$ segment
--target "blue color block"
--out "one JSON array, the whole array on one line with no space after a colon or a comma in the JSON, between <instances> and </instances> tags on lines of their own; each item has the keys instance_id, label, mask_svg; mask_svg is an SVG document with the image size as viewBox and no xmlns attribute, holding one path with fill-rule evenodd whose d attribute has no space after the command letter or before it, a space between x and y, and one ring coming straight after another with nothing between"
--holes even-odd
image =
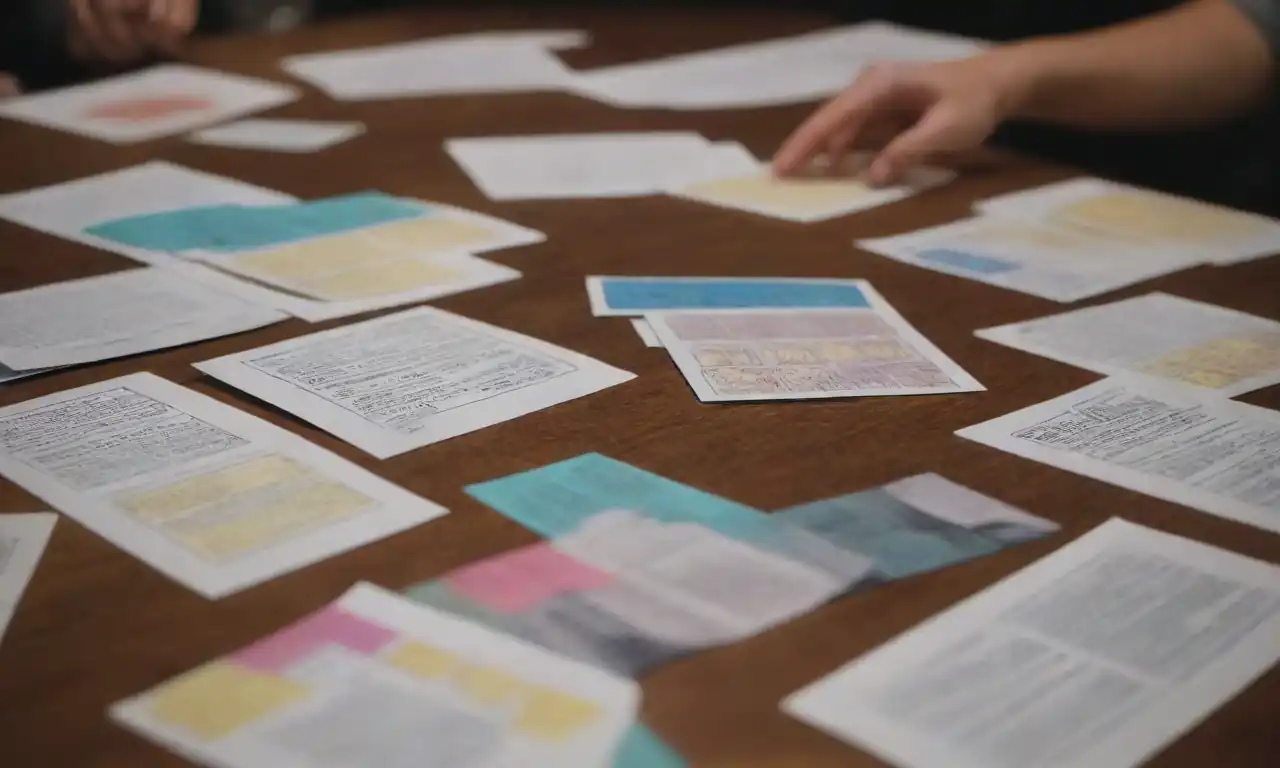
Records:
<instances>
[{"instance_id":1,"label":"blue color block","mask_svg":"<svg viewBox=\"0 0 1280 768\"><path fill-rule=\"evenodd\" d=\"M916 257L922 261L969 272L983 274L997 274L1016 270L1020 268L1019 264L970 252L940 248L922 250Z\"/></svg>"},{"instance_id":2,"label":"blue color block","mask_svg":"<svg viewBox=\"0 0 1280 768\"><path fill-rule=\"evenodd\" d=\"M601 282L603 294L609 307L615 310L641 313L651 310L717 308L769 308L870 307L869 302L858 285L845 282L804 282L765 279L707 280L604 278Z\"/></svg>"}]
</instances>

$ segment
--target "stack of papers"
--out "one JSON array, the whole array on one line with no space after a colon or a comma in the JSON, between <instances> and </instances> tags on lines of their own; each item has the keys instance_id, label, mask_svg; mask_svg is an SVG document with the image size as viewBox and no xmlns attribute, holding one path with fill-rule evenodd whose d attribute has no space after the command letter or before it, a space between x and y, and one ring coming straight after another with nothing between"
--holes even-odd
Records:
<instances>
[{"instance_id":1,"label":"stack of papers","mask_svg":"<svg viewBox=\"0 0 1280 768\"><path fill-rule=\"evenodd\" d=\"M0 408L0 474L174 580L210 598L218 598L444 515L447 510L408 492L286 430L149 373L138 373Z\"/></svg>"},{"instance_id":2,"label":"stack of papers","mask_svg":"<svg viewBox=\"0 0 1280 768\"><path fill-rule=\"evenodd\" d=\"M197 368L249 394L288 411L379 458L386 458L509 420L606 389L634 378L633 374L552 344L433 308L422 307L196 364Z\"/></svg>"},{"instance_id":3,"label":"stack of papers","mask_svg":"<svg viewBox=\"0 0 1280 768\"><path fill-rule=\"evenodd\" d=\"M1280 221L1088 177L990 199L978 205L979 217L892 237L857 241L860 247L907 263L1062 302L1074 302L1204 263L1231 264L1280 251Z\"/></svg>"},{"instance_id":4,"label":"stack of papers","mask_svg":"<svg viewBox=\"0 0 1280 768\"><path fill-rule=\"evenodd\" d=\"M919 475L878 488L767 514L594 453L467 488L469 494L550 540L475 563L407 590L413 600L465 617L584 662L633 677L676 657L745 639L809 611L837 595L969 560L1053 533L1056 526L934 475Z\"/></svg>"},{"instance_id":5,"label":"stack of papers","mask_svg":"<svg viewBox=\"0 0 1280 768\"><path fill-rule=\"evenodd\" d=\"M839 92L855 79L860 70L872 63L894 60L926 61L968 57L982 48L979 42L877 22L871 22L776 39L578 73L572 82L573 91L618 107L692 110L761 107L818 100Z\"/></svg>"},{"instance_id":6,"label":"stack of papers","mask_svg":"<svg viewBox=\"0 0 1280 768\"><path fill-rule=\"evenodd\" d=\"M112 707L110 716L127 727L201 763L237 768L318 768L335 764L369 766L473 766L477 768L552 766L608 768L635 719L640 697L639 687L632 682L398 597L369 584L358 584L334 603L257 642Z\"/></svg>"},{"instance_id":7,"label":"stack of papers","mask_svg":"<svg viewBox=\"0 0 1280 768\"><path fill-rule=\"evenodd\" d=\"M292 102L301 95L296 89L272 82L178 64L168 64L83 85L3 100L0 104L0 117L7 117L118 144L140 142L180 133Z\"/></svg>"},{"instance_id":8,"label":"stack of papers","mask_svg":"<svg viewBox=\"0 0 1280 768\"><path fill-rule=\"evenodd\" d=\"M285 70L339 100L367 100L457 94L566 90L573 74L551 51L586 46L588 35L575 29L542 31L478 33L340 51L299 55L286 58L281 64Z\"/></svg>"},{"instance_id":9,"label":"stack of papers","mask_svg":"<svg viewBox=\"0 0 1280 768\"><path fill-rule=\"evenodd\" d=\"M899 768L1069 767L1128 768L1141 764L1262 674L1280 658L1280 570L1276 566L1113 518L1076 541L789 697L783 710L834 736L857 744Z\"/></svg>"},{"instance_id":10,"label":"stack of papers","mask_svg":"<svg viewBox=\"0 0 1280 768\"><path fill-rule=\"evenodd\" d=\"M32 577L51 536L58 516L53 513L41 513L0 515L0 642L4 637L5 633L17 609L21 597Z\"/></svg>"},{"instance_id":11,"label":"stack of papers","mask_svg":"<svg viewBox=\"0 0 1280 768\"><path fill-rule=\"evenodd\" d=\"M642 315L660 346L664 346L700 400L706 402L807 399L864 396L978 392L985 388L911 326L866 281L774 278L588 277L588 291L595 315Z\"/></svg>"},{"instance_id":12,"label":"stack of papers","mask_svg":"<svg viewBox=\"0 0 1280 768\"><path fill-rule=\"evenodd\" d=\"M518 278L519 271L473 256L478 253L543 241L541 233L495 218L451 206L371 192L303 202L284 194L162 163L150 164L0 198L0 217L160 266L184 266L184 275L263 308L278 310L312 322L437 298Z\"/></svg>"}]
</instances>

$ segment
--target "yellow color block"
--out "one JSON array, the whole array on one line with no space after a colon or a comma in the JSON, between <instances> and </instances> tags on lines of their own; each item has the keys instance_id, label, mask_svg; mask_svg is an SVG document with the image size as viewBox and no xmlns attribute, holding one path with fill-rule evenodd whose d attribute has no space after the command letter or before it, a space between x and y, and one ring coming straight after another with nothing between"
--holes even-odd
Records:
<instances>
[{"instance_id":1,"label":"yellow color block","mask_svg":"<svg viewBox=\"0 0 1280 768\"><path fill-rule=\"evenodd\" d=\"M453 683L459 690L479 703L489 705L497 704L511 698L522 691L527 685L521 680L491 668L475 665L465 664L458 667L453 674Z\"/></svg>"},{"instance_id":2,"label":"yellow color block","mask_svg":"<svg viewBox=\"0 0 1280 768\"><path fill-rule=\"evenodd\" d=\"M236 730L289 705L307 698L308 689L304 686L281 677L265 674L223 662L214 662L163 685L152 695L149 708L153 716L164 723L184 729L200 739L215 740L228 736Z\"/></svg>"},{"instance_id":3,"label":"yellow color block","mask_svg":"<svg viewBox=\"0 0 1280 768\"><path fill-rule=\"evenodd\" d=\"M458 668L460 660L451 653L420 643L409 641L384 656L384 661L420 677L428 679L437 679L450 674Z\"/></svg>"},{"instance_id":4,"label":"yellow color block","mask_svg":"<svg viewBox=\"0 0 1280 768\"><path fill-rule=\"evenodd\" d=\"M1180 380L1207 388L1224 388L1244 379L1280 368L1280 334L1263 339L1219 339L1173 353L1145 364L1140 370L1145 373Z\"/></svg>"},{"instance_id":5,"label":"yellow color block","mask_svg":"<svg viewBox=\"0 0 1280 768\"><path fill-rule=\"evenodd\" d=\"M776 179L769 176L754 176L742 178L713 181L690 186L683 192L690 196L730 206L747 207L774 212L783 215L816 215L863 200L873 194L863 183L846 179L812 178Z\"/></svg>"},{"instance_id":6,"label":"yellow color block","mask_svg":"<svg viewBox=\"0 0 1280 768\"><path fill-rule=\"evenodd\" d=\"M400 252L421 255L433 252L456 250L486 244L495 240L498 233L481 223L438 217L427 217L400 221L382 225L368 231L384 245Z\"/></svg>"},{"instance_id":7,"label":"yellow color block","mask_svg":"<svg viewBox=\"0 0 1280 768\"><path fill-rule=\"evenodd\" d=\"M301 281L297 284L299 291L324 300L335 301L367 298L396 294L428 286L439 285L456 279L457 271L427 261L406 259L375 262L361 268Z\"/></svg>"},{"instance_id":8,"label":"yellow color block","mask_svg":"<svg viewBox=\"0 0 1280 768\"><path fill-rule=\"evenodd\" d=\"M1246 237L1257 231L1261 225L1244 214L1199 203L1155 195L1118 192L1087 198L1064 206L1056 212L1059 217L1080 225L1128 233L1135 236L1205 242L1219 239Z\"/></svg>"},{"instance_id":9,"label":"yellow color block","mask_svg":"<svg viewBox=\"0 0 1280 768\"><path fill-rule=\"evenodd\" d=\"M150 523L163 523L171 519L184 517L193 509L279 483L287 482L306 475L308 470L290 459L276 455L269 455L211 473L197 476L139 494L123 496L117 499L117 504L141 520Z\"/></svg>"},{"instance_id":10,"label":"yellow color block","mask_svg":"<svg viewBox=\"0 0 1280 768\"><path fill-rule=\"evenodd\" d=\"M548 741L561 742L571 737L581 729L588 726L600 716L600 708L593 702L547 688L535 688L530 691L520 715L515 722L516 729L533 737Z\"/></svg>"},{"instance_id":11,"label":"yellow color block","mask_svg":"<svg viewBox=\"0 0 1280 768\"><path fill-rule=\"evenodd\" d=\"M303 278L314 275L362 267L367 263L395 255L394 249L362 230L357 232L319 238L263 251L241 254L230 263L232 267L267 282Z\"/></svg>"}]
</instances>

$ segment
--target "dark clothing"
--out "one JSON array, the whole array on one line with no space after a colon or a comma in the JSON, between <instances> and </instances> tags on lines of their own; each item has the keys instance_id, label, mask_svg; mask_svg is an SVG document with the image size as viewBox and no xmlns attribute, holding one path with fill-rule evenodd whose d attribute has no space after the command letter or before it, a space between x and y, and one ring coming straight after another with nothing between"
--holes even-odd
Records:
<instances>
[{"instance_id":1,"label":"dark clothing","mask_svg":"<svg viewBox=\"0 0 1280 768\"><path fill-rule=\"evenodd\" d=\"M17 77L25 90L35 90L65 84L85 76L85 70L68 55L66 37L66 14L68 10L66 0L0 0L0 71L8 72Z\"/></svg>"}]
</instances>

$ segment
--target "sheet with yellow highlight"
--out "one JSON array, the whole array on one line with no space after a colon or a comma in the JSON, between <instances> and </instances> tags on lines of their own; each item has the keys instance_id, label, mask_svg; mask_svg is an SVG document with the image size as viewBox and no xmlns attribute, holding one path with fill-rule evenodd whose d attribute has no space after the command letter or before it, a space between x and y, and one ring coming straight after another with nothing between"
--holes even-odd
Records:
<instances>
[{"instance_id":1,"label":"sheet with yellow highlight","mask_svg":"<svg viewBox=\"0 0 1280 768\"><path fill-rule=\"evenodd\" d=\"M446 509L402 489L288 431L153 374L138 373L0 408L0 474L163 573L208 598L218 598L446 514Z\"/></svg>"},{"instance_id":2,"label":"sheet with yellow highlight","mask_svg":"<svg viewBox=\"0 0 1280 768\"><path fill-rule=\"evenodd\" d=\"M640 695L634 682L362 583L328 606L259 641L111 707L113 720L173 751L206 764L237 768L418 768L424 766L471 768L601 767L609 765L637 711Z\"/></svg>"},{"instance_id":3,"label":"sheet with yellow highlight","mask_svg":"<svg viewBox=\"0 0 1280 768\"><path fill-rule=\"evenodd\" d=\"M1256 214L1096 178L1077 178L982 201L978 206L983 213L1036 218L1061 225L1082 228L1113 239L1151 248L1195 250L1200 253L1203 261L1218 264L1231 264L1280 253L1280 221Z\"/></svg>"},{"instance_id":4,"label":"sheet with yellow highlight","mask_svg":"<svg viewBox=\"0 0 1280 768\"><path fill-rule=\"evenodd\" d=\"M1280 322L1215 305L1157 292L1137 297L974 332L981 338L1107 375L1139 374L1210 390L1229 398L1280 382Z\"/></svg>"},{"instance_id":5,"label":"sheet with yellow highlight","mask_svg":"<svg viewBox=\"0 0 1280 768\"><path fill-rule=\"evenodd\" d=\"M935 168L914 168L902 183L891 187L873 187L864 181L863 172L869 159L861 153L851 157L836 170L811 168L795 176L779 178L764 164L749 172L699 181L669 191L675 196L722 207L741 210L781 219L804 223L822 221L898 201L949 181L955 176L951 172Z\"/></svg>"}]
</instances>

